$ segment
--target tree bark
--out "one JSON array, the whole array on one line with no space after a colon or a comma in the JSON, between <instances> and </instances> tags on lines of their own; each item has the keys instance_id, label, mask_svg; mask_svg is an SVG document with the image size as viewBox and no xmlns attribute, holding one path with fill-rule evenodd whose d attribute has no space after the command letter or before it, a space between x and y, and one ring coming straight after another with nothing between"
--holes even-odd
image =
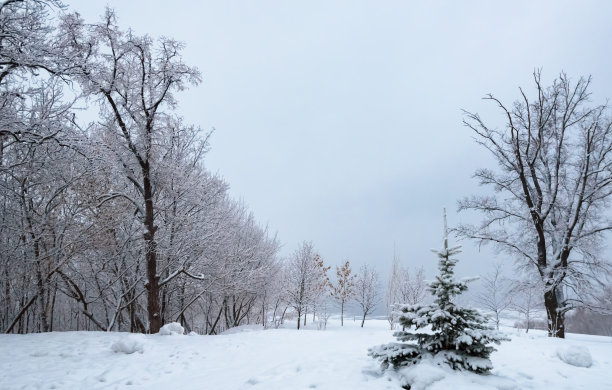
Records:
<instances>
[{"instance_id":1,"label":"tree bark","mask_svg":"<svg viewBox=\"0 0 612 390\"><path fill-rule=\"evenodd\" d=\"M555 291L546 291L544 295L544 301L548 319L548 336L551 337L565 338L564 313L559 311L559 306L557 297Z\"/></svg>"},{"instance_id":2,"label":"tree bark","mask_svg":"<svg viewBox=\"0 0 612 390\"><path fill-rule=\"evenodd\" d=\"M154 211L152 195L152 185L150 179L150 169L149 164L147 161L142 168L144 178L143 182L143 186L145 202L145 219L144 224L147 230L144 235L146 255L147 281L147 306L149 325L149 331L151 334L158 333L162 325L161 314L160 316L159 279L157 272L157 244L155 240L155 233L157 229L154 222Z\"/></svg>"},{"instance_id":3,"label":"tree bark","mask_svg":"<svg viewBox=\"0 0 612 390\"><path fill-rule=\"evenodd\" d=\"M298 330L300 329L301 317L301 310L298 310L297 324L297 328Z\"/></svg>"}]
</instances>

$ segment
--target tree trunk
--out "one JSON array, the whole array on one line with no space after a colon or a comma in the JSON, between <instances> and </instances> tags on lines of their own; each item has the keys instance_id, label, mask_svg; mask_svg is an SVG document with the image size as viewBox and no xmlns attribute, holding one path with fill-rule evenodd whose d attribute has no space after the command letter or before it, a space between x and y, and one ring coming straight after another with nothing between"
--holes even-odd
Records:
<instances>
[{"instance_id":1,"label":"tree trunk","mask_svg":"<svg viewBox=\"0 0 612 390\"><path fill-rule=\"evenodd\" d=\"M211 328L209 332L207 333L210 335L215 334L215 329L219 320L220 320L223 310L223 305L221 305L219 312L214 322L211 326Z\"/></svg>"},{"instance_id":2,"label":"tree trunk","mask_svg":"<svg viewBox=\"0 0 612 390\"><path fill-rule=\"evenodd\" d=\"M152 194L152 187L150 179L150 170L148 163L142 168L144 178L143 182L145 203L145 219L144 224L147 230L144 234L146 255L147 281L147 307L149 323L149 331L151 334L158 333L162 325L160 313L159 282L159 277L157 274L157 244L155 240L155 234L157 227L154 223L154 212Z\"/></svg>"},{"instance_id":3,"label":"tree trunk","mask_svg":"<svg viewBox=\"0 0 612 390\"><path fill-rule=\"evenodd\" d=\"M342 301L341 304L341 326L343 326L343 322L344 306L344 301Z\"/></svg>"},{"instance_id":4,"label":"tree trunk","mask_svg":"<svg viewBox=\"0 0 612 390\"><path fill-rule=\"evenodd\" d=\"M298 330L300 329L301 317L301 310L298 310L297 324L297 328Z\"/></svg>"},{"instance_id":5,"label":"tree trunk","mask_svg":"<svg viewBox=\"0 0 612 390\"><path fill-rule=\"evenodd\" d=\"M527 311L526 316L526 322L527 320L526 328L526 332L527 334L530 326L530 315L529 311Z\"/></svg>"},{"instance_id":6,"label":"tree trunk","mask_svg":"<svg viewBox=\"0 0 612 390\"><path fill-rule=\"evenodd\" d=\"M551 337L565 338L564 313L559 312L559 303L556 294L554 290L550 290L545 292L544 297L544 301L548 319L548 336Z\"/></svg>"},{"instance_id":7,"label":"tree trunk","mask_svg":"<svg viewBox=\"0 0 612 390\"><path fill-rule=\"evenodd\" d=\"M286 306L283 311L281 316L280 323L281 325L284 324L284 320L286 313L287 309L288 311L288 306Z\"/></svg>"},{"instance_id":8,"label":"tree trunk","mask_svg":"<svg viewBox=\"0 0 612 390\"><path fill-rule=\"evenodd\" d=\"M362 329L364 326L365 321L366 317L366 313L364 312L361 324Z\"/></svg>"}]
</instances>

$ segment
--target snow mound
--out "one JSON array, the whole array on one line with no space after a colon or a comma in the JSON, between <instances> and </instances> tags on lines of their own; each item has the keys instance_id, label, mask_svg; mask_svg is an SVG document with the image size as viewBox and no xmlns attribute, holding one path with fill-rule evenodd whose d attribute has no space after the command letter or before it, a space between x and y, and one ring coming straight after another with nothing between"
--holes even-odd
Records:
<instances>
[{"instance_id":1,"label":"snow mound","mask_svg":"<svg viewBox=\"0 0 612 390\"><path fill-rule=\"evenodd\" d=\"M409 385L411 390L422 390L426 389L435 382L442 380L447 376L445 371L441 367L429 362L422 362L422 363L406 367L399 370L400 379L401 378L404 385Z\"/></svg>"},{"instance_id":2,"label":"snow mound","mask_svg":"<svg viewBox=\"0 0 612 390\"><path fill-rule=\"evenodd\" d=\"M569 345L571 346L565 346L557 348L557 356L564 362L570 365L578 367L590 367L592 364L592 358L589 349L584 346Z\"/></svg>"},{"instance_id":3,"label":"snow mound","mask_svg":"<svg viewBox=\"0 0 612 390\"><path fill-rule=\"evenodd\" d=\"M143 353L144 350L142 342L138 339L129 335L128 337L115 341L111 346L111 350L116 353L132 354L136 352Z\"/></svg>"},{"instance_id":4,"label":"snow mound","mask_svg":"<svg viewBox=\"0 0 612 390\"><path fill-rule=\"evenodd\" d=\"M164 336L177 334L179 335L183 335L184 333L184 329L180 324L176 322L172 322L165 325L161 328L158 334Z\"/></svg>"},{"instance_id":5,"label":"snow mound","mask_svg":"<svg viewBox=\"0 0 612 390\"><path fill-rule=\"evenodd\" d=\"M220 334L227 335L241 333L247 332L251 332L264 330L264 327L261 325L243 325L235 327L226 330Z\"/></svg>"}]
</instances>

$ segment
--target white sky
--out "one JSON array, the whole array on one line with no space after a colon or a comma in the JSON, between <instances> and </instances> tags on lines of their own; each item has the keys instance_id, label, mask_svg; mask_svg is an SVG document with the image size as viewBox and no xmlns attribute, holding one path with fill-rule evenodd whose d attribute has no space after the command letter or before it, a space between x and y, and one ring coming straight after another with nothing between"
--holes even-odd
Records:
<instances>
[{"instance_id":1,"label":"white sky","mask_svg":"<svg viewBox=\"0 0 612 390\"><path fill-rule=\"evenodd\" d=\"M469 216L456 215L456 200L481 190L471 176L476 168L491 164L487 154L473 142L470 131L462 125L461 108L479 112L501 127L504 119L481 97L490 91L509 103L518 97L518 85L531 88L531 72L541 66L547 83L563 69L571 76L593 75L593 100L599 103L612 96L612 2L606 1L460 1L301 1L144 1L68 0L70 9L79 11L87 21L97 21L107 4L116 9L122 29L130 27L138 34L165 35L186 42L185 61L200 68L205 82L179 96L184 119L205 129L216 128L206 165L230 182L232 195L245 201L261 223L278 232L285 254L290 254L302 240L311 240L329 265L338 265L346 258L357 265L365 262L378 264L385 277L395 244L404 265L424 265L430 278L436 268L436 258L428 249L441 246L442 208L447 207L451 226ZM479 251L467 241L459 265L458 275L485 273L494 259L490 251Z\"/></svg>"}]
</instances>

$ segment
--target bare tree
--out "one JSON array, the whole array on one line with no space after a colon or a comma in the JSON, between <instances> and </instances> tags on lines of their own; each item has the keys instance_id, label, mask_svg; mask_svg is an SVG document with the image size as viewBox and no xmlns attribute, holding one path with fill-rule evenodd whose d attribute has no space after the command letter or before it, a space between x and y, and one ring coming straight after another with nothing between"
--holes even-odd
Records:
<instances>
[{"instance_id":1,"label":"bare tree","mask_svg":"<svg viewBox=\"0 0 612 390\"><path fill-rule=\"evenodd\" d=\"M535 96L533 100L520 88L521 98L509 107L492 95L485 97L500 108L506 121L504 129L488 126L477 113L466 112L465 124L474 132L477 142L491 152L497 162L499 170L481 169L475 175L483 185L491 186L497 194L493 196L477 196L460 201L458 210L477 210L485 216L480 226L460 226L457 230L460 235L475 239L482 243L492 243L520 259L524 267L537 274L543 282L543 295L548 318L549 336L564 338L565 332L564 319L566 313L575 308L590 305L604 284L603 277L610 272L610 264L601 258L600 251L604 235L612 226L607 216L612 186L612 123L606 105L592 106L588 105L590 78L580 78L574 83L562 72L549 88L542 85L540 71L534 72Z\"/></svg>"},{"instance_id":2,"label":"bare tree","mask_svg":"<svg viewBox=\"0 0 612 390\"><path fill-rule=\"evenodd\" d=\"M113 142L112 149L120 148L126 151L123 156L118 156L125 169L125 179L136 189L140 199L135 199L126 193L109 193L101 196L101 201L108 201L122 196L133 202L145 230L143 235L146 260L147 307L150 332L157 333L162 325L160 298L160 275L157 268L158 260L155 192L157 184L156 168L160 157L159 142L174 125L170 115L176 103L173 94L184 88L186 84L197 84L200 79L199 71L184 64L180 55L182 44L171 39L163 38L156 43L148 36L140 37L119 30L113 11L108 8L103 20L100 24L86 25L75 13L64 18L62 35L66 46L71 48L73 65L71 75L80 82L85 93L99 98L109 141Z\"/></svg>"},{"instance_id":3,"label":"bare tree","mask_svg":"<svg viewBox=\"0 0 612 390\"><path fill-rule=\"evenodd\" d=\"M482 291L478 294L476 298L481 307L493 314L493 318L497 330L499 331L500 315L512 305L512 298L510 282L503 275L503 270L501 262L494 264L493 270L482 278Z\"/></svg>"},{"instance_id":4,"label":"bare tree","mask_svg":"<svg viewBox=\"0 0 612 390\"><path fill-rule=\"evenodd\" d=\"M363 327L365 322L366 316L374 311L380 300L379 298L380 290L378 273L373 268L363 265L360 270L355 283L355 299L361 308L363 315L361 323L361 327Z\"/></svg>"},{"instance_id":5,"label":"bare tree","mask_svg":"<svg viewBox=\"0 0 612 390\"><path fill-rule=\"evenodd\" d=\"M399 296L399 285L400 287L401 270L398 256L394 253L389 279L387 285L385 296L385 301L387 317L391 330L393 330L396 324L395 305L400 303Z\"/></svg>"},{"instance_id":6,"label":"bare tree","mask_svg":"<svg viewBox=\"0 0 612 390\"><path fill-rule=\"evenodd\" d=\"M527 333L530 328L534 314L545 305L544 304L541 293L542 289L541 280L528 276L527 276L522 279L512 281L510 287L510 293L512 297L510 308L523 316L525 320L525 332Z\"/></svg>"},{"instance_id":7,"label":"bare tree","mask_svg":"<svg viewBox=\"0 0 612 390\"><path fill-rule=\"evenodd\" d=\"M412 275L408 268L401 267L399 271L399 297L403 305L404 304L415 304L422 303L425 298L428 286L425 280L425 276L423 267L418 268Z\"/></svg>"},{"instance_id":8,"label":"bare tree","mask_svg":"<svg viewBox=\"0 0 612 390\"><path fill-rule=\"evenodd\" d=\"M320 257L315 253L313 243L304 241L296 250L289 261L287 281L288 283L288 299L291 305L296 311L298 320L297 329L300 329L301 323L301 317L305 312L308 307L313 305L320 295L320 288L325 275Z\"/></svg>"}]
</instances>

